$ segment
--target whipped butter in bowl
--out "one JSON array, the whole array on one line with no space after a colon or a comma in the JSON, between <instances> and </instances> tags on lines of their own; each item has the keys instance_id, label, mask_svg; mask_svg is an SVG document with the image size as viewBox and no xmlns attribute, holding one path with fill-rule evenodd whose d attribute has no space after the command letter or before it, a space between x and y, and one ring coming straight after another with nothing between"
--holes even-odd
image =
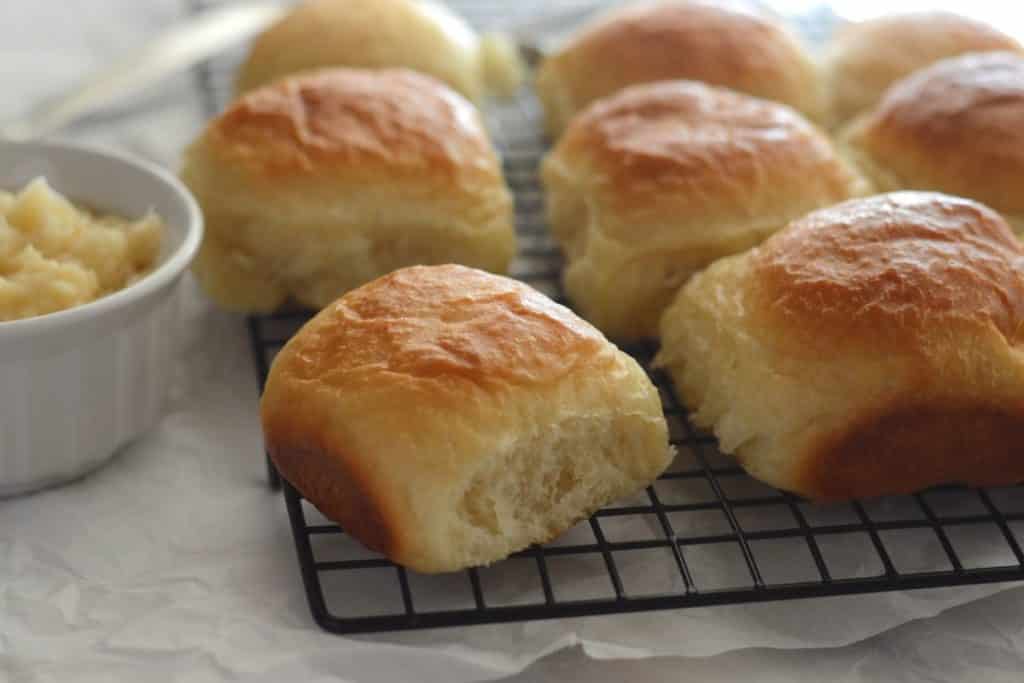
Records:
<instances>
[{"instance_id":1,"label":"whipped butter in bowl","mask_svg":"<svg viewBox=\"0 0 1024 683\"><path fill-rule=\"evenodd\" d=\"M0 143L0 460L0 496L16 495L71 480L95 468L155 425L163 413L164 399L174 363L179 283L197 251L202 232L202 218L192 197L173 175L148 163L115 153L59 143Z\"/></svg>"},{"instance_id":2,"label":"whipped butter in bowl","mask_svg":"<svg viewBox=\"0 0 1024 683\"><path fill-rule=\"evenodd\" d=\"M158 260L163 226L161 219L151 211L136 220L92 211L76 205L53 189L44 178L36 178L17 194L0 190L0 322L32 317L75 307L123 289L150 271Z\"/></svg>"}]
</instances>

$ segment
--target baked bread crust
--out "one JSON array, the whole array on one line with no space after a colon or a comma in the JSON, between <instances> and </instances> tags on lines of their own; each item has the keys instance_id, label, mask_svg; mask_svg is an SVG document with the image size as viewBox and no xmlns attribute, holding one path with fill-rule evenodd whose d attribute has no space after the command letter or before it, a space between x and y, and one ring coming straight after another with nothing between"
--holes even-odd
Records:
<instances>
[{"instance_id":1,"label":"baked bread crust","mask_svg":"<svg viewBox=\"0 0 1024 683\"><path fill-rule=\"evenodd\" d=\"M239 71L236 88L239 93L244 93L295 73L333 67L368 68L406 68L436 77L475 102L481 100L486 89L485 66L476 34L463 20L446 6L430 0L304 0L282 19L257 37Z\"/></svg>"},{"instance_id":2,"label":"baked bread crust","mask_svg":"<svg viewBox=\"0 0 1024 683\"><path fill-rule=\"evenodd\" d=\"M614 339L629 340L656 336L661 312L688 277L717 258L748 249L791 220L807 212L868 191L865 184L817 128L786 106L697 82L673 81L633 86L588 107L575 120L543 163L542 176L547 192L549 225L569 259L563 274L567 292L584 316Z\"/></svg>"},{"instance_id":3,"label":"baked bread crust","mask_svg":"<svg viewBox=\"0 0 1024 683\"><path fill-rule=\"evenodd\" d=\"M205 290L222 307L247 313L276 310L290 297L309 307L320 308L344 292L396 268L419 263L459 262L497 272L505 272L515 252L513 207L497 155L473 105L436 79L406 70L333 69L294 76L243 96L212 122L187 152L182 176L203 207L208 232L193 268Z\"/></svg>"},{"instance_id":4,"label":"baked bread crust","mask_svg":"<svg viewBox=\"0 0 1024 683\"><path fill-rule=\"evenodd\" d=\"M663 347L657 361L667 366L697 425L715 430L726 452L735 453L748 472L770 484L822 501L906 493L942 483L1007 485L1024 479L1024 249L1000 215L973 201L938 194L903 192L846 202L800 219L750 252L723 260L691 280L662 319Z\"/></svg>"},{"instance_id":5,"label":"baked bread crust","mask_svg":"<svg viewBox=\"0 0 1024 683\"><path fill-rule=\"evenodd\" d=\"M880 190L913 189L941 191L975 199L1004 214L1018 234L1024 231L1024 194L1021 190L1021 179L1024 175L1024 59L1024 55L1002 52L965 55L945 60L917 72L892 86L875 109L853 122L843 136L855 160Z\"/></svg>"},{"instance_id":6,"label":"baked bread crust","mask_svg":"<svg viewBox=\"0 0 1024 683\"><path fill-rule=\"evenodd\" d=\"M705 82L788 104L813 119L821 118L823 104L816 67L798 42L781 23L760 14L698 1L643 2L607 12L583 27L541 65L537 78L537 90L544 106L548 131L555 138L567 127L572 117L591 103L631 85L667 80L685 79Z\"/></svg>"},{"instance_id":7,"label":"baked bread crust","mask_svg":"<svg viewBox=\"0 0 1024 683\"><path fill-rule=\"evenodd\" d=\"M889 14L844 26L830 44L824 60L825 88L829 103L829 126L837 127L875 106L891 85L918 70L944 59L974 52L1003 51L1024 52L1024 48L1013 38L982 22L949 12L927 11Z\"/></svg>"},{"instance_id":8,"label":"baked bread crust","mask_svg":"<svg viewBox=\"0 0 1024 683\"><path fill-rule=\"evenodd\" d=\"M260 407L268 452L281 473L326 515L359 540L403 565L425 572L445 571L492 562L532 543L546 541L613 499L639 490L661 473L671 458L658 392L635 361L606 341L596 329L524 284L458 265L404 268L347 294L308 323L276 356Z\"/></svg>"}]
</instances>

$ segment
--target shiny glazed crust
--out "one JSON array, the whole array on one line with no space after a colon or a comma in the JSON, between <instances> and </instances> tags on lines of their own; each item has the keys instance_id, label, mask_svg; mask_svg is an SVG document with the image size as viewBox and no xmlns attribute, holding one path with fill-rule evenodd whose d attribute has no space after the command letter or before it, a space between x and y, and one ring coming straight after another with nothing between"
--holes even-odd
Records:
<instances>
[{"instance_id":1,"label":"shiny glazed crust","mask_svg":"<svg viewBox=\"0 0 1024 683\"><path fill-rule=\"evenodd\" d=\"M433 78L407 70L328 69L285 80L240 98L208 126L202 144L218 161L232 165L252 178L274 184L320 173L343 173L355 176L369 171L437 174L467 184L493 181L497 174L494 152L477 112L469 102Z\"/></svg>"},{"instance_id":2,"label":"shiny glazed crust","mask_svg":"<svg viewBox=\"0 0 1024 683\"><path fill-rule=\"evenodd\" d=\"M402 269L347 294L308 323L275 358L262 402L262 419L268 451L280 470L307 498L359 540L404 565L422 571L445 571L492 562L533 542L545 542L604 503L642 488L666 467L670 458L666 427L656 389L638 365L577 316L521 283L457 265Z\"/></svg>"},{"instance_id":3,"label":"shiny glazed crust","mask_svg":"<svg viewBox=\"0 0 1024 683\"><path fill-rule=\"evenodd\" d=\"M830 45L825 61L826 90L829 101L829 125L836 127L875 106L890 85L918 70L940 60L972 52L1003 51L1022 51L1021 45L1011 37L984 23L948 12L933 11L883 15L874 19L847 25Z\"/></svg>"},{"instance_id":4,"label":"shiny glazed crust","mask_svg":"<svg viewBox=\"0 0 1024 683\"><path fill-rule=\"evenodd\" d=\"M548 132L555 138L568 124L574 114L596 100L635 84L682 79L702 81L788 104L815 120L820 117L823 108L816 69L798 41L780 24L764 16L696 1L645 2L608 12L584 27L541 64L536 84L545 109Z\"/></svg>"},{"instance_id":5,"label":"shiny glazed crust","mask_svg":"<svg viewBox=\"0 0 1024 683\"><path fill-rule=\"evenodd\" d=\"M507 268L515 249L511 198L501 173L500 163L473 105L436 79L409 71L333 69L292 77L247 94L212 121L199 139L187 150L183 178L199 200L207 219L207 234L194 268L205 289L222 307L242 311L272 311L290 297L310 307L322 307L346 291L393 269L418 263L460 262L501 273Z\"/></svg>"},{"instance_id":6,"label":"shiny glazed crust","mask_svg":"<svg viewBox=\"0 0 1024 683\"><path fill-rule=\"evenodd\" d=\"M880 189L910 189L935 190L976 199L1003 213L1019 233L1024 227L1024 192L1020 189L1024 171L1024 65L1024 56L1015 53L993 52L945 59L894 84L874 110L854 121L844 134L845 144Z\"/></svg>"},{"instance_id":7,"label":"shiny glazed crust","mask_svg":"<svg viewBox=\"0 0 1024 683\"><path fill-rule=\"evenodd\" d=\"M800 219L750 252L723 260L691 280L662 319L663 348L657 361L667 367L698 425L715 430L725 451L735 453L748 472L768 483L822 501L905 493L942 483L1011 484L1024 479L1024 250L1000 216L976 202L937 194L907 192L849 201Z\"/></svg>"},{"instance_id":8,"label":"shiny glazed crust","mask_svg":"<svg viewBox=\"0 0 1024 683\"><path fill-rule=\"evenodd\" d=\"M826 136L787 106L695 82L677 81L633 86L594 104L579 115L544 162L542 176L547 191L549 224L569 258L564 274L567 291L587 318L616 340L656 336L660 313L686 279L715 259L750 248L789 221L809 211L866 192L865 184L837 154Z\"/></svg>"},{"instance_id":9,"label":"shiny glazed crust","mask_svg":"<svg viewBox=\"0 0 1024 683\"><path fill-rule=\"evenodd\" d=\"M387 68L407 68L436 77L472 100L479 100L485 91L484 70L476 34L463 20L442 4L423 0L305 0L283 19L268 29L255 40L248 56L240 68L237 83L238 93L244 93L294 73L330 67Z\"/></svg>"}]
</instances>

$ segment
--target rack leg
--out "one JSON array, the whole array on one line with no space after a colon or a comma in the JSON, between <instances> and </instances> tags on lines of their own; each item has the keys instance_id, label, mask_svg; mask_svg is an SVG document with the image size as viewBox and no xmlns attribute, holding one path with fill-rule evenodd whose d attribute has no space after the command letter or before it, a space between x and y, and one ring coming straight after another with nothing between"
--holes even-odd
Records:
<instances>
[{"instance_id":1,"label":"rack leg","mask_svg":"<svg viewBox=\"0 0 1024 683\"><path fill-rule=\"evenodd\" d=\"M267 469L268 484L273 491L277 491L281 489L281 478L275 466L268 456L265 456L266 467Z\"/></svg>"}]
</instances>

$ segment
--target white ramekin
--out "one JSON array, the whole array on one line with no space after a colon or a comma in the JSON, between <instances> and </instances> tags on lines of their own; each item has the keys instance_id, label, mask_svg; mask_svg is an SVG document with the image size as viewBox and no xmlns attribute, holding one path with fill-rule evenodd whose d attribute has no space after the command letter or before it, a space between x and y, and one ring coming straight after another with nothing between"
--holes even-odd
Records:
<instances>
[{"instance_id":1,"label":"white ramekin","mask_svg":"<svg viewBox=\"0 0 1024 683\"><path fill-rule=\"evenodd\" d=\"M114 153L60 143L0 142L0 189L17 190L34 177L45 176L53 188L73 200L102 211L136 218L152 208L165 222L161 259L154 271L122 291L74 309L23 320L0 323L0 496L11 496L71 480L102 464L120 448L153 426L161 415L173 363L179 281L196 253L202 234L202 217L194 199L175 177L153 165Z\"/></svg>"}]
</instances>

